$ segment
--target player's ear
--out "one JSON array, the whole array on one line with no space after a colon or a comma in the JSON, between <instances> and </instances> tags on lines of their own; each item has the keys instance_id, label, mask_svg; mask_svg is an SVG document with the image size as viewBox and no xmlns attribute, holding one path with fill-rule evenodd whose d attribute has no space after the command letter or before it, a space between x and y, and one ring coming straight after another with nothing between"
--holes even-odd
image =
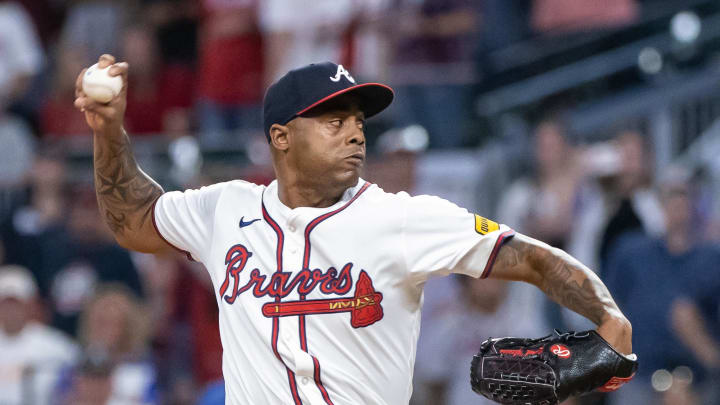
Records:
<instances>
[{"instance_id":1,"label":"player's ear","mask_svg":"<svg viewBox=\"0 0 720 405\"><path fill-rule=\"evenodd\" d=\"M274 148L278 149L283 151L288 149L289 143L289 133L290 131L288 126L277 124L273 124L270 128L269 135L270 133L270 141Z\"/></svg>"}]
</instances>

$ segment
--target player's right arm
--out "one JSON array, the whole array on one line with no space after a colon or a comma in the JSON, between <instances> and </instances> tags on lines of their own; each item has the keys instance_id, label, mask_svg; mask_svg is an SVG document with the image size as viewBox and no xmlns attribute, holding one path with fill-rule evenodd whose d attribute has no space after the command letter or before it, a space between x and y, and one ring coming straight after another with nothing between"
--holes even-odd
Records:
<instances>
[{"instance_id":1,"label":"player's right arm","mask_svg":"<svg viewBox=\"0 0 720 405\"><path fill-rule=\"evenodd\" d=\"M96 194L101 215L113 233L118 243L125 248L148 253L157 253L168 250L169 246L160 236L153 225L152 212L154 204L164 191L155 181L142 171L134 158L128 136L123 127L123 120L126 107L127 81L128 63L115 63L115 58L109 55L102 55L98 61L101 68L113 65L110 70L110 75L120 75L123 80L123 86L120 94L107 104L100 104L87 97L82 90L83 70L77 78L75 106L85 113L85 117L94 134L94 174Z\"/></svg>"}]
</instances>

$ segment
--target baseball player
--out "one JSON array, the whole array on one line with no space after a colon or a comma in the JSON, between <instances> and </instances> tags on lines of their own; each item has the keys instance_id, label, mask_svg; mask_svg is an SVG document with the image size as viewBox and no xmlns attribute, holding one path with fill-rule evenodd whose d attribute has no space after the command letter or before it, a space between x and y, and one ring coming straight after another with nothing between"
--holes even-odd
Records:
<instances>
[{"instance_id":1,"label":"baseball player","mask_svg":"<svg viewBox=\"0 0 720 405\"><path fill-rule=\"evenodd\" d=\"M211 276L219 309L220 331L224 351L223 366L228 404L356 405L361 404L399 405L409 403L424 284L430 276L460 273L476 277L526 281L539 287L551 298L597 323L597 332L622 353L631 353L631 327L596 274L563 252L437 197L387 193L360 177L366 153L364 131L365 120L386 108L393 100L393 90L380 83L358 83L343 66L325 62L292 70L268 88L264 101L264 126L277 179L267 186L235 180L183 192L166 192L137 166L123 123L127 85L109 104L97 104L83 94L79 75L75 101L94 133L94 169L96 190L101 213L121 246L141 252L158 253L174 248L204 265ZM128 66L105 54L99 60L100 68L111 65L111 74L127 78Z\"/></svg>"}]
</instances>

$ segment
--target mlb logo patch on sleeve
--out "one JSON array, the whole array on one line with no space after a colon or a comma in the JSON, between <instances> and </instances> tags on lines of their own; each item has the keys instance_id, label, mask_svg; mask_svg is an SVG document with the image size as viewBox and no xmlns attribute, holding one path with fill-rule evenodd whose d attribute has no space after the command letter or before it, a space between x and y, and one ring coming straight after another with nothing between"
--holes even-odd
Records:
<instances>
[{"instance_id":1,"label":"mlb logo patch on sleeve","mask_svg":"<svg viewBox=\"0 0 720 405\"><path fill-rule=\"evenodd\" d=\"M492 232L499 230L499 226L498 223L475 214L475 230L480 234L485 235Z\"/></svg>"}]
</instances>

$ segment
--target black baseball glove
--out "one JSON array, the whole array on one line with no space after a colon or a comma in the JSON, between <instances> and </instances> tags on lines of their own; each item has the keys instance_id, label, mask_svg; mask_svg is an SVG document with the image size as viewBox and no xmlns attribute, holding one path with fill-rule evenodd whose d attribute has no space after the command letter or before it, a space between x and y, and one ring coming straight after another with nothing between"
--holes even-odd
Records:
<instances>
[{"instance_id":1,"label":"black baseball glove","mask_svg":"<svg viewBox=\"0 0 720 405\"><path fill-rule=\"evenodd\" d=\"M471 365L471 386L475 392L501 404L534 405L552 405L561 402L572 395L581 395L595 390L605 392L614 391L632 378L638 366L635 355L625 356L617 352L599 335L594 331L560 333L556 330L554 335L536 339L510 338L489 339L482 343L479 353L473 357Z\"/></svg>"}]
</instances>

